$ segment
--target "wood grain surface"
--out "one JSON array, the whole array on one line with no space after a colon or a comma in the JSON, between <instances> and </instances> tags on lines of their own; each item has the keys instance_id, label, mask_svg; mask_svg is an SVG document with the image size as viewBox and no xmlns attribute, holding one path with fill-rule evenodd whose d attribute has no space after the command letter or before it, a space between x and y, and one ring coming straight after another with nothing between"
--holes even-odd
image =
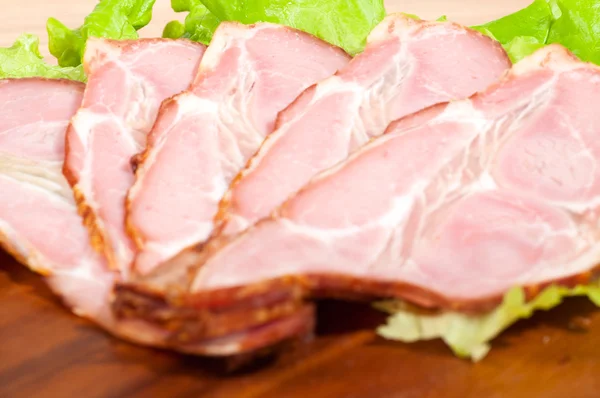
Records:
<instances>
[{"instance_id":1,"label":"wood grain surface","mask_svg":"<svg viewBox=\"0 0 600 398\"><path fill-rule=\"evenodd\" d=\"M317 335L313 340L289 346L280 357L263 359L251 368L232 373L227 373L223 362L137 347L110 337L88 322L71 315L49 291L40 278L19 265L6 254L0 251L0 397L143 397L295 397L360 398L364 397L433 398L448 397L509 398L600 397L600 312L584 299L573 299L553 311L538 314L531 320L517 324L495 341L493 351L481 362L476 364L455 358L441 342L435 341L409 345L385 341L373 335L373 327L382 321L382 316L366 306L328 302L320 303ZM7 45L22 31L42 33L47 16L54 16L75 27L93 5L94 1L68 0L31 0L21 5L13 1L0 0L0 45ZM463 23L478 23L507 13L526 5L527 1L474 1L415 0L388 2L388 10L401 10L429 17L445 14ZM157 35L165 21L173 18L166 1L158 0L156 22L145 31L145 36Z\"/></svg>"},{"instance_id":2,"label":"wood grain surface","mask_svg":"<svg viewBox=\"0 0 600 398\"><path fill-rule=\"evenodd\" d=\"M574 299L552 311L538 314L531 320L517 324L495 341L493 350L484 360L476 364L456 358L440 341L424 342L410 345L386 341L373 335L372 328L382 320L381 315L364 306L329 302L320 303L317 338L291 346L279 358L266 358L252 367L236 373L227 373L222 362L137 347L110 337L87 322L68 313L37 276L26 270L4 254L0 256L0 397L103 397L224 397L255 398L260 397L323 398L459 398L466 397L489 398L531 398L598 397L600 389L600 312L584 299Z\"/></svg>"}]
</instances>

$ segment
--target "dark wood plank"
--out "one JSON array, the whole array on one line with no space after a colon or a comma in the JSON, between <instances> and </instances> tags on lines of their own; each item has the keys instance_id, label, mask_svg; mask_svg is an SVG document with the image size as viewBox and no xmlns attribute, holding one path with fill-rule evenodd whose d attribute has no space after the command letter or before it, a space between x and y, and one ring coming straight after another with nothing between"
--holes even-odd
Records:
<instances>
[{"instance_id":1,"label":"dark wood plank","mask_svg":"<svg viewBox=\"0 0 600 398\"><path fill-rule=\"evenodd\" d=\"M364 306L328 302L320 304L318 336L312 342L291 347L279 358L266 360L250 369L231 374L223 373L219 362L137 347L113 338L86 321L71 315L49 291L40 278L14 262L8 255L0 252L0 397L190 397L325 397L329 398L380 397L515 397L600 397L600 312L584 299L574 299L555 310L538 314L532 319L516 325L494 342L494 348L488 357L476 364L455 358L440 341L408 345L385 341L375 336L371 328L381 320L381 315ZM581 316L590 322L584 331L573 326Z\"/></svg>"}]
</instances>

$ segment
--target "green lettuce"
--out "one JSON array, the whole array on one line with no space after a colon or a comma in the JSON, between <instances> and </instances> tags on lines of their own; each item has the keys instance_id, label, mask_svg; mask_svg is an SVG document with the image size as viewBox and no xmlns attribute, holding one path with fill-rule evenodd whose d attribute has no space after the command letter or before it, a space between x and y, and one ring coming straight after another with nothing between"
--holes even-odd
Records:
<instances>
[{"instance_id":1,"label":"green lettuce","mask_svg":"<svg viewBox=\"0 0 600 398\"><path fill-rule=\"evenodd\" d=\"M187 38L191 40L200 42L208 45L212 38L213 33L221 22L217 17L208 10L200 0L172 0L171 5L174 11L179 12L189 12L183 24L178 21L172 21L167 24L163 31L163 37L172 38Z\"/></svg>"},{"instance_id":2,"label":"green lettuce","mask_svg":"<svg viewBox=\"0 0 600 398\"><path fill-rule=\"evenodd\" d=\"M519 11L499 19L474 28L497 40L504 46L514 63L547 44L556 43L564 45L583 61L589 61L600 65L600 4L594 0L535 0L531 5Z\"/></svg>"},{"instance_id":3,"label":"green lettuce","mask_svg":"<svg viewBox=\"0 0 600 398\"><path fill-rule=\"evenodd\" d=\"M548 310L560 304L566 297L577 296L586 296L595 304L600 306L600 283L596 283L569 288L554 285L546 288L530 301L526 301L523 289L516 287L507 292L500 306L485 315L473 316L455 312L445 312L437 314L419 314L413 311L401 302L395 301L380 302L375 304L376 308L392 314L387 320L387 324L378 328L377 332L384 338L406 342L410 342L440 338L452 349L457 356L477 361L483 358L488 352L490 348L490 341L518 320L531 317L536 310Z\"/></svg>"},{"instance_id":4,"label":"green lettuce","mask_svg":"<svg viewBox=\"0 0 600 398\"><path fill-rule=\"evenodd\" d=\"M81 81L85 81L85 75L82 67L62 67L49 64L44 61L39 49L39 39L36 35L22 34L11 47L5 48L0 48L0 78L15 78L34 77L57 78L62 78Z\"/></svg>"},{"instance_id":5,"label":"green lettuce","mask_svg":"<svg viewBox=\"0 0 600 398\"><path fill-rule=\"evenodd\" d=\"M152 17L152 10L155 0L101 0L90 14L84 18L84 23L79 28L71 30L54 18L50 18L47 23L47 29L49 41L49 50L57 59L60 66L79 66L82 61L86 42L89 37L100 37L114 39L138 39L137 31L148 24Z\"/></svg>"},{"instance_id":6,"label":"green lettuce","mask_svg":"<svg viewBox=\"0 0 600 398\"><path fill-rule=\"evenodd\" d=\"M356 54L364 48L368 34L386 15L383 0L263 0L251 2L243 0L172 0L172 6L175 11L189 11L184 24L175 21L168 24L163 33L165 37L187 37L208 43L220 21L236 21L246 24L258 22L269 22L282 24L305 31L342 48L351 54Z\"/></svg>"}]
</instances>

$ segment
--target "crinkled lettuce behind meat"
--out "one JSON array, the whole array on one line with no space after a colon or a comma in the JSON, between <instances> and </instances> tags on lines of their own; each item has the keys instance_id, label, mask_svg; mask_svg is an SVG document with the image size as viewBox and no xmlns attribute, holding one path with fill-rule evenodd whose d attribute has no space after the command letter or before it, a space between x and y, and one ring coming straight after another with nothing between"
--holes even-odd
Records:
<instances>
[{"instance_id":1,"label":"crinkled lettuce behind meat","mask_svg":"<svg viewBox=\"0 0 600 398\"><path fill-rule=\"evenodd\" d=\"M384 0L259 0L250 2L245 0L172 0L172 8L177 12L185 11L189 12L184 24L174 21L169 23L163 32L165 37L186 37L208 43L220 21L236 21L246 24L261 22L269 22L283 24L312 34L330 43L340 47L353 55L359 52L364 48L368 34L385 16Z\"/></svg>"},{"instance_id":2,"label":"crinkled lettuce behind meat","mask_svg":"<svg viewBox=\"0 0 600 398\"><path fill-rule=\"evenodd\" d=\"M163 37L172 38L186 38L203 43L207 45L210 43L213 33L221 22L219 18L212 14L200 0L172 0L171 5L174 11L179 12L188 12L184 23L175 20L168 23L163 30Z\"/></svg>"},{"instance_id":3,"label":"crinkled lettuce behind meat","mask_svg":"<svg viewBox=\"0 0 600 398\"><path fill-rule=\"evenodd\" d=\"M18 78L31 77L62 78L80 81L85 81L86 77L81 64L86 42L89 37L100 37L116 39L132 39L137 38L137 30L148 24L152 16L152 10L155 0L101 0L94 9L85 19L81 27L71 30L54 18L49 19L47 25L50 52L57 58L59 66L49 64L44 61L39 49L39 37L28 34L21 35L10 48L0 48L0 78Z\"/></svg>"},{"instance_id":4,"label":"crinkled lettuce behind meat","mask_svg":"<svg viewBox=\"0 0 600 398\"><path fill-rule=\"evenodd\" d=\"M561 44L568 48L583 61L589 61L600 65L600 2L593 0L535 0L531 5L517 12L474 28L502 43L511 58L515 62L532 53L546 44L557 43Z\"/></svg>"},{"instance_id":5,"label":"crinkled lettuce behind meat","mask_svg":"<svg viewBox=\"0 0 600 398\"><path fill-rule=\"evenodd\" d=\"M85 81L85 75L81 66L77 67L62 67L48 64L44 61L39 49L39 39L36 35L22 34L11 47L5 48L0 48L0 78L19 78L32 77L61 78L81 81Z\"/></svg>"},{"instance_id":6,"label":"crinkled lettuce behind meat","mask_svg":"<svg viewBox=\"0 0 600 398\"><path fill-rule=\"evenodd\" d=\"M152 10L155 0L101 0L90 14L84 18L84 23L79 28L71 30L54 18L50 18L47 23L47 29L49 40L49 49L52 55L56 57L60 66L79 66L82 61L86 42L89 37L99 37L113 39L138 39L137 31L148 24L152 17Z\"/></svg>"}]
</instances>

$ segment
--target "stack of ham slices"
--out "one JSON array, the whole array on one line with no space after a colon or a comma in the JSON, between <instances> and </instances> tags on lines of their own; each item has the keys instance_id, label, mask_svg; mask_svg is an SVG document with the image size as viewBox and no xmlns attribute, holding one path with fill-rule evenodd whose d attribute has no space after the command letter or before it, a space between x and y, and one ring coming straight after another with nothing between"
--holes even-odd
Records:
<instances>
[{"instance_id":1,"label":"stack of ham slices","mask_svg":"<svg viewBox=\"0 0 600 398\"><path fill-rule=\"evenodd\" d=\"M88 84L32 78L0 81L0 243L17 259L41 274L77 315L86 316L114 334L134 342L197 354L222 356L250 352L310 332L314 325L313 298L369 299L397 298L422 307L477 312L492 310L512 286L525 286L532 297L544 284L588 282L599 262L600 148L595 126L600 126L600 113L590 107L600 96L600 68L580 62L559 45L545 47L513 66L498 42L454 23L413 20L402 15L390 15L370 34L365 51L351 59L345 52L307 34L280 25L221 23L209 47L183 40L147 39L132 41L89 40L84 57Z\"/></svg>"}]
</instances>

